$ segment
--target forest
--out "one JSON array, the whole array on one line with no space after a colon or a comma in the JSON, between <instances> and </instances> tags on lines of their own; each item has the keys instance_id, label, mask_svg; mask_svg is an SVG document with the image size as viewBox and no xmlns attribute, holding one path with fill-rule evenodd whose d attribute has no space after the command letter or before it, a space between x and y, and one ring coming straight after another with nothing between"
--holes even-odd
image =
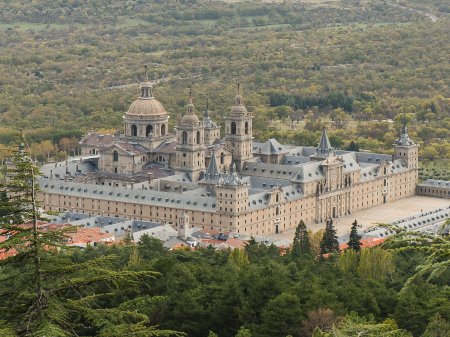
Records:
<instances>
[{"instance_id":1,"label":"forest","mask_svg":"<svg viewBox=\"0 0 450 337\"><path fill-rule=\"evenodd\" d=\"M347 250L340 252L333 221L327 221L326 229L312 234L303 221L298 224L291 247L283 249L250 239L244 249L219 251L213 248L166 250L160 240L144 235L136 245L129 237L120 243L88 245L85 249L66 246L67 233L76 229L69 227L58 227L53 230L39 230L38 223L44 219L35 200L37 168L25 149L15 155L9 181L0 183L0 225L1 231L0 252L15 252L11 256L0 261L0 336L44 336L61 337L65 336L142 337L152 336L259 337L335 337L386 337L442 337L450 335L450 237L414 232L399 231L379 246L363 249L357 221L352 223Z\"/></svg>"},{"instance_id":2,"label":"forest","mask_svg":"<svg viewBox=\"0 0 450 337\"><path fill-rule=\"evenodd\" d=\"M177 0L68 0L0 0L0 160L15 153L22 134L30 144L31 155L41 162L64 159L77 153L79 138L90 130L108 134L122 130L122 116L139 93L138 85L144 78L144 65L148 64L155 95L171 114L171 127L181 119L191 87L197 114L201 114L208 98L212 117L223 126L223 117L233 103L237 83L241 83L245 106L254 113L255 140L275 137L281 142L316 146L323 126L327 126L333 147L391 153L403 116L408 120L409 134L420 146L421 178L450 179L450 39L450 7L446 0L251 1ZM0 241L0 251L16 251L16 255L0 262L0 336L109 336L302 337L361 336L430 337L450 335L450 237L438 237L400 232L378 247L359 249L358 244L343 252L320 250L324 233L301 233L286 252L251 240L244 250L222 251L211 249L167 251L159 241L145 236L138 245L127 240L121 244L88 246L85 250L65 247L65 230L39 233L30 184L37 170L32 162L18 153L16 178L11 186L0 185L0 228L9 239ZM33 225L21 227L14 224L28 221ZM5 191L14 190L14 199Z\"/></svg>"},{"instance_id":3,"label":"forest","mask_svg":"<svg viewBox=\"0 0 450 337\"><path fill-rule=\"evenodd\" d=\"M297 144L315 145L321 126L329 127L333 145L344 149L352 144L359 149L389 153L400 128L399 114L408 114L410 136L419 143L424 177L431 176L434 169L441 178L449 178L450 144L449 56L450 52L448 5L446 1L405 0L401 2L375 0L234 2L197 0L186 1L72 1L0 1L0 150L0 157L6 157L20 130L34 146L33 154L41 161L62 159L77 152L77 140L91 129L105 134L122 130L122 116L139 93L138 84L143 80L145 63L149 66L151 79L158 82L154 89L155 95L170 113L172 128L183 114L189 88L193 90L197 113L201 113L209 96L211 115L220 123L232 104L238 82L242 84L246 107L255 114L256 140L265 140L275 136Z\"/></svg>"}]
</instances>

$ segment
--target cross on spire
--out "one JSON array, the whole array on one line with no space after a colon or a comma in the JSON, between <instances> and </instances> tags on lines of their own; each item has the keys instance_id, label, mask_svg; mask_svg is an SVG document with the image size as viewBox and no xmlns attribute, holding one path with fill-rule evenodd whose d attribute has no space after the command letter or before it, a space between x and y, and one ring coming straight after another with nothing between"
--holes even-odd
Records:
<instances>
[{"instance_id":1,"label":"cross on spire","mask_svg":"<svg viewBox=\"0 0 450 337\"><path fill-rule=\"evenodd\" d=\"M204 113L204 117L207 118L209 117L209 112L208 107L209 109L209 98L207 98L206 101L206 108Z\"/></svg>"},{"instance_id":2,"label":"cross on spire","mask_svg":"<svg viewBox=\"0 0 450 337\"><path fill-rule=\"evenodd\" d=\"M194 106L193 103L192 94L192 90L190 87L189 92L188 103L187 108L187 112L189 113L193 113Z\"/></svg>"},{"instance_id":3,"label":"cross on spire","mask_svg":"<svg viewBox=\"0 0 450 337\"><path fill-rule=\"evenodd\" d=\"M145 81L149 82L147 81L149 81L148 74L148 65L146 64L144 65L145 71Z\"/></svg>"},{"instance_id":4,"label":"cross on spire","mask_svg":"<svg viewBox=\"0 0 450 337\"><path fill-rule=\"evenodd\" d=\"M407 129L406 114L403 114L402 122L403 122L402 130L402 134L407 134Z\"/></svg>"},{"instance_id":5,"label":"cross on spire","mask_svg":"<svg viewBox=\"0 0 450 337\"><path fill-rule=\"evenodd\" d=\"M237 105L241 105L242 103L242 96L240 94L240 83L238 83L237 86L237 93L235 101L236 106Z\"/></svg>"}]
</instances>

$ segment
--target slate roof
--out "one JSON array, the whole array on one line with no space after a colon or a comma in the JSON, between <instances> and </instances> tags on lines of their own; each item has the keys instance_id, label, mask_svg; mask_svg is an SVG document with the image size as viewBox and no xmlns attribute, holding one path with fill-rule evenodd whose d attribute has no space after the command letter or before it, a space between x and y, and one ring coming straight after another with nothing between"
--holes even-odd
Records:
<instances>
[{"instance_id":1,"label":"slate roof","mask_svg":"<svg viewBox=\"0 0 450 337\"><path fill-rule=\"evenodd\" d=\"M257 154L267 155L284 153L288 150L287 149L285 145L281 145L277 140L272 138L273 139L270 139L264 143L258 143L254 142L253 145L253 152Z\"/></svg>"},{"instance_id":2,"label":"slate roof","mask_svg":"<svg viewBox=\"0 0 450 337\"><path fill-rule=\"evenodd\" d=\"M54 178L63 178L67 174L71 177L82 176L95 173L97 170L95 165L91 162L82 161L78 158L70 158L67 162L63 162L53 163L47 164L41 167L41 171L44 176L50 177L51 172Z\"/></svg>"},{"instance_id":3,"label":"slate roof","mask_svg":"<svg viewBox=\"0 0 450 337\"><path fill-rule=\"evenodd\" d=\"M163 142L163 143L152 151L152 152L156 153L167 154L175 153L176 152L176 148L177 142L173 140L171 141Z\"/></svg>"},{"instance_id":4,"label":"slate roof","mask_svg":"<svg viewBox=\"0 0 450 337\"><path fill-rule=\"evenodd\" d=\"M327 133L325 127L322 132L321 138L318 146L317 149L318 154L322 155L326 155L330 153L333 149L331 146Z\"/></svg>"},{"instance_id":5,"label":"slate roof","mask_svg":"<svg viewBox=\"0 0 450 337\"><path fill-rule=\"evenodd\" d=\"M107 147L111 145L114 142L115 138L113 135L104 135L92 133L89 133L81 139L79 143L81 145L98 147L102 148L103 147Z\"/></svg>"},{"instance_id":6,"label":"slate roof","mask_svg":"<svg viewBox=\"0 0 450 337\"><path fill-rule=\"evenodd\" d=\"M140 144L134 142L122 141L117 141L110 147L116 147L124 151L129 155L144 154L149 152L149 150L145 147ZM107 149L104 149L100 151L104 151Z\"/></svg>"},{"instance_id":7,"label":"slate roof","mask_svg":"<svg viewBox=\"0 0 450 337\"><path fill-rule=\"evenodd\" d=\"M145 234L149 235L149 236L160 240L164 242L165 242L174 237L177 237L178 233L171 225L165 224L167 225L159 225L155 227L141 230L138 231L133 233L133 239L135 242L139 242L142 236Z\"/></svg>"},{"instance_id":8,"label":"slate roof","mask_svg":"<svg viewBox=\"0 0 450 337\"><path fill-rule=\"evenodd\" d=\"M450 183L449 181L430 179L428 179L424 181L421 183L417 185L420 187L433 187L442 188L450 190Z\"/></svg>"},{"instance_id":9,"label":"slate roof","mask_svg":"<svg viewBox=\"0 0 450 337\"><path fill-rule=\"evenodd\" d=\"M294 166L309 162L310 160L310 158L306 156L292 155L285 155L282 160L281 163L283 165L290 165Z\"/></svg>"},{"instance_id":10,"label":"slate roof","mask_svg":"<svg viewBox=\"0 0 450 337\"><path fill-rule=\"evenodd\" d=\"M199 210L207 212L215 212L216 205L214 197L207 196L208 190L203 188L181 193L136 189L131 189L123 187L115 187L103 185L84 184L67 181L53 180L40 177L39 182L42 192L44 192L88 198L100 198L104 200L123 202L135 202L140 204L155 205L163 207L175 207L180 209L195 210Z\"/></svg>"},{"instance_id":11,"label":"slate roof","mask_svg":"<svg viewBox=\"0 0 450 337\"><path fill-rule=\"evenodd\" d=\"M203 181L208 182L218 182L221 174L220 170L217 165L216 158L214 154L212 154L211 157L206 173L205 173Z\"/></svg>"},{"instance_id":12,"label":"slate roof","mask_svg":"<svg viewBox=\"0 0 450 337\"><path fill-rule=\"evenodd\" d=\"M290 166L277 164L271 164L252 162L245 162L242 171L243 175L264 177L272 179L285 179L289 180L293 178L299 168Z\"/></svg>"}]
</instances>

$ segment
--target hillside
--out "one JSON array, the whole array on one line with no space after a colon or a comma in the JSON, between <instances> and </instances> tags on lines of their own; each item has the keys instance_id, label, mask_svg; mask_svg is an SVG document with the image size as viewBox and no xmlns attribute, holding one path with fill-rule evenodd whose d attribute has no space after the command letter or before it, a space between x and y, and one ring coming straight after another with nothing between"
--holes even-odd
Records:
<instances>
[{"instance_id":1,"label":"hillside","mask_svg":"<svg viewBox=\"0 0 450 337\"><path fill-rule=\"evenodd\" d=\"M428 1L410 0L401 2L372 0L316 1L255 2L191 1L39 1L1 1L0 26L0 123L0 144L11 145L15 130L23 129L31 143L49 140L57 145L63 137L77 137L90 129L120 128L122 115L138 92L137 85L143 77L143 64L149 64L151 79L164 79L155 89L155 94L173 115L171 121L174 125L184 110L188 88L192 86L197 110L201 110L208 95L214 116L219 120L232 101L236 83L241 82L244 88L246 106L256 111L255 124L262 137L267 135L269 122L278 106L288 105L302 118L312 111L316 119L328 116L333 109L342 109L350 120L360 121L393 118L400 113L409 113L413 122L411 133L422 145L422 158L448 160L449 147L435 148L444 139L449 139L449 64L450 44L448 40L449 20L445 1ZM386 151L390 148L389 138L368 148ZM429 129L417 133L414 125L428 124ZM361 136L355 128L352 139ZM351 142L349 136L341 142Z\"/></svg>"}]
</instances>

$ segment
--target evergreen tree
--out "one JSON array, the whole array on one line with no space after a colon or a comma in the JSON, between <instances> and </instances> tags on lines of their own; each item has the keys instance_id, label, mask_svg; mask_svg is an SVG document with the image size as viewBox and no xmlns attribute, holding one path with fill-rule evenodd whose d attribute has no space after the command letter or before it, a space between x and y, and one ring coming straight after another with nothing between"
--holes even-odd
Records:
<instances>
[{"instance_id":1,"label":"evergreen tree","mask_svg":"<svg viewBox=\"0 0 450 337\"><path fill-rule=\"evenodd\" d=\"M311 248L309 236L307 228L303 220L301 220L298 225L295 232L292 249L292 256L296 258L298 258L303 255L311 255Z\"/></svg>"},{"instance_id":2,"label":"evergreen tree","mask_svg":"<svg viewBox=\"0 0 450 337\"><path fill-rule=\"evenodd\" d=\"M330 219L326 221L326 226L323 238L321 242L320 249L321 247L321 254L333 253L339 251L339 244L337 238L336 231L333 225L333 221L334 220Z\"/></svg>"},{"instance_id":3,"label":"evergreen tree","mask_svg":"<svg viewBox=\"0 0 450 337\"><path fill-rule=\"evenodd\" d=\"M357 224L357 220L355 220L352 225L350 235L349 242L347 243L349 248L355 251L355 252L359 252L361 248L361 244L360 239L361 241L361 235L358 234Z\"/></svg>"},{"instance_id":4,"label":"evergreen tree","mask_svg":"<svg viewBox=\"0 0 450 337\"><path fill-rule=\"evenodd\" d=\"M72 228L59 230L43 230L38 226L39 215L36 197L37 186L36 181L38 170L28 154L22 150L17 153L13 159L13 164L8 171L8 178L0 186L0 232L6 239L0 243L0 251L12 252L14 255L0 262L0 307L2 318L8 322L8 326L1 327L0 332L7 330L13 331L19 335L60 337L58 336L89 335L112 336L123 335L119 331L135 331L135 336L179 336L184 335L170 330L158 330L150 326L148 316L134 311L124 310L117 307L117 298L121 298L121 288L138 293L141 287L149 287L151 282L158 274L150 271L138 272L117 268L122 259L116 255L102 256L78 263L74 263L72 251L64 245L65 234Z\"/></svg>"},{"instance_id":5,"label":"evergreen tree","mask_svg":"<svg viewBox=\"0 0 450 337\"><path fill-rule=\"evenodd\" d=\"M450 336L450 323L448 322L438 314L436 314L430 321L425 331L422 335L421 337L433 337Z\"/></svg>"}]
</instances>

